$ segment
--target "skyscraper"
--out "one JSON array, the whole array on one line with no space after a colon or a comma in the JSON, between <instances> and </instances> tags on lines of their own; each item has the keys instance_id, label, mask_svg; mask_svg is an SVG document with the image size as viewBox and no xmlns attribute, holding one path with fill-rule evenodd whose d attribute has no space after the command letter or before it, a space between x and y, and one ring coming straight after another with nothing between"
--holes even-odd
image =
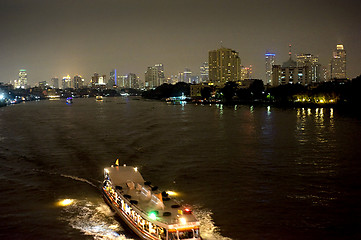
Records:
<instances>
[{"instance_id":1,"label":"skyscraper","mask_svg":"<svg viewBox=\"0 0 361 240\"><path fill-rule=\"evenodd\" d=\"M51 87L54 88L59 88L59 79L57 77L53 77L51 80Z\"/></svg>"},{"instance_id":2,"label":"skyscraper","mask_svg":"<svg viewBox=\"0 0 361 240\"><path fill-rule=\"evenodd\" d=\"M319 58L316 56L311 55L313 54L297 54L297 65L298 67L302 67L307 66L308 68L308 70L306 74L308 75L307 78L309 82L306 84L321 82L322 75L321 74L321 66L319 63Z\"/></svg>"},{"instance_id":3,"label":"skyscraper","mask_svg":"<svg viewBox=\"0 0 361 240\"><path fill-rule=\"evenodd\" d=\"M75 77L74 75L72 87L76 89L83 87L84 78L83 80L82 77L78 75L76 75Z\"/></svg>"},{"instance_id":4,"label":"skyscraper","mask_svg":"<svg viewBox=\"0 0 361 240\"><path fill-rule=\"evenodd\" d=\"M62 89L71 88L71 78L68 74L67 76L63 77L62 82Z\"/></svg>"},{"instance_id":5,"label":"skyscraper","mask_svg":"<svg viewBox=\"0 0 361 240\"><path fill-rule=\"evenodd\" d=\"M345 50L343 45L342 44L338 44L336 47L336 49L333 53L333 55L330 64L330 75L331 79L339 79L346 78L346 50Z\"/></svg>"},{"instance_id":6,"label":"skyscraper","mask_svg":"<svg viewBox=\"0 0 361 240\"><path fill-rule=\"evenodd\" d=\"M201 80L203 82L207 82L209 79L209 66L208 62L204 62L201 66L200 68Z\"/></svg>"},{"instance_id":7,"label":"skyscraper","mask_svg":"<svg viewBox=\"0 0 361 240\"><path fill-rule=\"evenodd\" d=\"M19 74L19 76L18 81L15 82L15 86L13 87L17 88L21 88L25 89L27 85L27 73L25 69L20 69Z\"/></svg>"},{"instance_id":8,"label":"skyscraper","mask_svg":"<svg viewBox=\"0 0 361 240\"><path fill-rule=\"evenodd\" d=\"M240 79L240 63L241 61L238 55L237 51L227 48L221 47L220 49L216 50L209 51L209 78L210 82L216 85L222 85L229 81L236 81Z\"/></svg>"},{"instance_id":9,"label":"skyscraper","mask_svg":"<svg viewBox=\"0 0 361 240\"><path fill-rule=\"evenodd\" d=\"M240 80L251 79L252 77L252 65L248 66L250 67L241 66Z\"/></svg>"},{"instance_id":10,"label":"skyscraper","mask_svg":"<svg viewBox=\"0 0 361 240\"><path fill-rule=\"evenodd\" d=\"M191 78L192 72L189 68L185 68L183 74L183 82L190 83L191 83Z\"/></svg>"},{"instance_id":11,"label":"skyscraper","mask_svg":"<svg viewBox=\"0 0 361 240\"><path fill-rule=\"evenodd\" d=\"M164 83L164 68L163 64L157 64L153 67L148 67L146 72L145 73L145 88L150 89L156 88L157 87Z\"/></svg>"},{"instance_id":12,"label":"skyscraper","mask_svg":"<svg viewBox=\"0 0 361 240\"><path fill-rule=\"evenodd\" d=\"M275 57L276 57L275 53L266 52L265 57L265 66L266 76L266 80L265 84L271 85L272 81L272 66L275 65Z\"/></svg>"}]
</instances>

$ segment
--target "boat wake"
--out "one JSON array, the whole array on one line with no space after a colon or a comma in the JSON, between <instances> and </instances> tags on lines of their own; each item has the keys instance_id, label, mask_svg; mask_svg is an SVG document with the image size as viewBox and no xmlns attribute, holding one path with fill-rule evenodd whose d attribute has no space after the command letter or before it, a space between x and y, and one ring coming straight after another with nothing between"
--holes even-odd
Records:
<instances>
[{"instance_id":1,"label":"boat wake","mask_svg":"<svg viewBox=\"0 0 361 240\"><path fill-rule=\"evenodd\" d=\"M209 210L205 210L195 206L194 208L193 206L193 213L196 217L200 223L200 232L203 240L231 240L231 238L224 237L220 234L220 230L215 224L211 216L213 213Z\"/></svg>"},{"instance_id":2,"label":"boat wake","mask_svg":"<svg viewBox=\"0 0 361 240\"><path fill-rule=\"evenodd\" d=\"M64 177L72 179L78 181L84 182L96 188L98 188L98 186L97 186L93 183L86 179L82 178L81 178L74 176L69 175L61 174L62 177Z\"/></svg>"},{"instance_id":3,"label":"boat wake","mask_svg":"<svg viewBox=\"0 0 361 240\"><path fill-rule=\"evenodd\" d=\"M95 204L87 200L74 200L72 204L64 207L62 214L60 218L63 221L68 222L71 227L80 231L85 235L92 236L96 240L131 240L131 238L127 238L122 232L124 231L120 225L114 218L113 213L108 206L104 203L97 203Z\"/></svg>"}]
</instances>

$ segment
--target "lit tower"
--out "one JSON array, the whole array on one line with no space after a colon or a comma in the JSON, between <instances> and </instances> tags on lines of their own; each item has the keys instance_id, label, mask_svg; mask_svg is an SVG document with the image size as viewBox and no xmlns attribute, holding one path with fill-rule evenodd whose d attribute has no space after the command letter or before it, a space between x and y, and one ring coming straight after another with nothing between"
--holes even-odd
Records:
<instances>
[{"instance_id":1,"label":"lit tower","mask_svg":"<svg viewBox=\"0 0 361 240\"><path fill-rule=\"evenodd\" d=\"M266 52L265 57L265 61L266 79L266 84L267 84L271 85L272 81L272 66L275 65L275 53Z\"/></svg>"},{"instance_id":2,"label":"lit tower","mask_svg":"<svg viewBox=\"0 0 361 240\"><path fill-rule=\"evenodd\" d=\"M346 50L345 50L343 45L342 44L338 44L336 48L336 51L333 52L333 54L330 65L330 71L331 79L335 79L335 78L339 79L346 78Z\"/></svg>"},{"instance_id":3,"label":"lit tower","mask_svg":"<svg viewBox=\"0 0 361 240\"><path fill-rule=\"evenodd\" d=\"M17 84L15 85L18 85L14 87L18 88L21 88L25 89L27 84L27 73L25 69L20 69L19 74L19 76Z\"/></svg>"}]
</instances>

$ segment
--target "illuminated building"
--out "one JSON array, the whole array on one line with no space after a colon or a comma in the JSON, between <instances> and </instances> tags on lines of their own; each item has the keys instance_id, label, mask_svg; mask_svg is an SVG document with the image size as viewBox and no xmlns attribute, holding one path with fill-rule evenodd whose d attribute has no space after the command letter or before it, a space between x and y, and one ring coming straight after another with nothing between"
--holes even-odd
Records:
<instances>
[{"instance_id":1,"label":"illuminated building","mask_svg":"<svg viewBox=\"0 0 361 240\"><path fill-rule=\"evenodd\" d=\"M164 83L164 68L163 64L156 64L156 65L152 67L148 67L146 72L145 73L145 88L148 89L152 89L157 87Z\"/></svg>"},{"instance_id":2,"label":"illuminated building","mask_svg":"<svg viewBox=\"0 0 361 240\"><path fill-rule=\"evenodd\" d=\"M266 84L271 85L272 81L272 66L275 65L275 53L271 53L267 52L265 55L265 61L266 79Z\"/></svg>"},{"instance_id":3,"label":"illuminated building","mask_svg":"<svg viewBox=\"0 0 361 240\"><path fill-rule=\"evenodd\" d=\"M300 67L304 67L304 66L308 67L307 76L307 80L308 80L307 84L321 82L322 75L321 72L321 65L319 64L319 60L317 56L313 56L312 54L297 54L297 66Z\"/></svg>"},{"instance_id":4,"label":"illuminated building","mask_svg":"<svg viewBox=\"0 0 361 240\"><path fill-rule=\"evenodd\" d=\"M59 88L59 79L56 77L52 78L51 79L51 87L54 88Z\"/></svg>"},{"instance_id":5,"label":"illuminated building","mask_svg":"<svg viewBox=\"0 0 361 240\"><path fill-rule=\"evenodd\" d=\"M333 55L330 64L330 75L331 79L339 79L346 78L346 50L345 50L343 45L342 44L338 44L335 51L334 50Z\"/></svg>"},{"instance_id":6,"label":"illuminated building","mask_svg":"<svg viewBox=\"0 0 361 240\"><path fill-rule=\"evenodd\" d=\"M118 86L116 85L118 84L117 81L118 81L117 77L117 73L116 69L115 69L111 71L110 74L109 80L108 83L108 87Z\"/></svg>"},{"instance_id":7,"label":"illuminated building","mask_svg":"<svg viewBox=\"0 0 361 240\"><path fill-rule=\"evenodd\" d=\"M76 75L75 77L74 75L72 87L76 89L81 88L83 87L84 79L82 79L82 77L78 75Z\"/></svg>"},{"instance_id":8,"label":"illuminated building","mask_svg":"<svg viewBox=\"0 0 361 240\"><path fill-rule=\"evenodd\" d=\"M17 88L21 88L25 89L27 85L27 73L25 69L20 69L19 74L18 80L16 81L14 81L14 87Z\"/></svg>"},{"instance_id":9,"label":"illuminated building","mask_svg":"<svg viewBox=\"0 0 361 240\"><path fill-rule=\"evenodd\" d=\"M290 46L289 56L289 60L283 63L283 65L273 65L272 70L272 86L275 86L287 84L299 84L306 85L310 83L309 76L309 66L305 65L306 66L298 66L296 61L292 60L291 48L291 44Z\"/></svg>"},{"instance_id":10,"label":"illuminated building","mask_svg":"<svg viewBox=\"0 0 361 240\"><path fill-rule=\"evenodd\" d=\"M222 85L229 81L238 81L240 78L240 59L237 51L227 48L221 47L220 49L216 50L209 51L209 81L215 85Z\"/></svg>"},{"instance_id":11,"label":"illuminated building","mask_svg":"<svg viewBox=\"0 0 361 240\"><path fill-rule=\"evenodd\" d=\"M62 89L71 88L71 78L68 74L67 76L63 77L62 82Z\"/></svg>"},{"instance_id":12,"label":"illuminated building","mask_svg":"<svg viewBox=\"0 0 361 240\"><path fill-rule=\"evenodd\" d=\"M251 78L252 74L252 65L248 66L250 67L241 66L241 70L240 79L241 81L247 79L251 79L252 77Z\"/></svg>"},{"instance_id":13,"label":"illuminated building","mask_svg":"<svg viewBox=\"0 0 361 240\"><path fill-rule=\"evenodd\" d=\"M185 68L184 72L183 73L183 82L190 83L191 83L191 77L192 73L190 69L189 68Z\"/></svg>"},{"instance_id":14,"label":"illuminated building","mask_svg":"<svg viewBox=\"0 0 361 240\"><path fill-rule=\"evenodd\" d=\"M208 62L204 62L201 66L200 68L201 80L203 82L207 82L209 79L209 66Z\"/></svg>"}]
</instances>

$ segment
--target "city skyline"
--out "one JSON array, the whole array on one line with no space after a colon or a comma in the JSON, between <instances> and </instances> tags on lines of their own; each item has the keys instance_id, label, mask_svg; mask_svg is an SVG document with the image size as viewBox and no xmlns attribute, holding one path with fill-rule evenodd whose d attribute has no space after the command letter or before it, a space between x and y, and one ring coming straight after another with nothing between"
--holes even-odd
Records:
<instances>
[{"instance_id":1,"label":"city skyline","mask_svg":"<svg viewBox=\"0 0 361 240\"><path fill-rule=\"evenodd\" d=\"M268 51L276 54L276 64L280 64L288 59L288 45L292 44L293 55L304 53L318 56L320 64L327 66L337 44L343 44L347 52L347 78L353 78L360 75L361 49L358 40L361 36L360 30L353 28L361 19L358 14L361 4L354 1L344 1L342 7L335 1L306 1L302 6L292 7L296 4L285 1L244 1L235 3L231 1L184 1L180 2L146 1L129 2L112 0L103 1L81 0L75 2L66 0L61 2L36 0L30 2L17 0L9 1L5 0L0 3L3 13L0 17L0 27L2 31L0 68L2 73L0 81L5 83L16 80L20 69L27 69L29 85L34 85L42 81L49 81L54 77L82 75L87 82L95 72L109 76L111 69L117 69L118 75L134 73L144 81L144 74L148 67L159 63L163 63L166 78L187 68L195 74L200 76L200 66L208 60L208 52L222 46L238 51L242 66L253 66L253 78L265 80L264 54Z\"/></svg>"}]
</instances>

